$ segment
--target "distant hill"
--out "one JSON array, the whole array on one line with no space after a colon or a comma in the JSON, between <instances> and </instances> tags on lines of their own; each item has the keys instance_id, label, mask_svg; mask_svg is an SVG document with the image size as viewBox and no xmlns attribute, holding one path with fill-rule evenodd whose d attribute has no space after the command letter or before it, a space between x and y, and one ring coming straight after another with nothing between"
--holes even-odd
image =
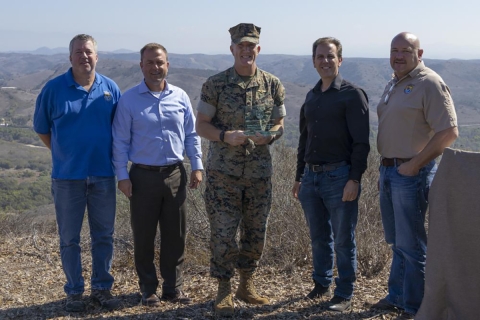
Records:
<instances>
[{"instance_id":1,"label":"distant hill","mask_svg":"<svg viewBox=\"0 0 480 320\"><path fill-rule=\"evenodd\" d=\"M110 52L116 54L131 53L135 52L135 51L127 49L121 48L122 49L118 49Z\"/></svg>"},{"instance_id":2,"label":"distant hill","mask_svg":"<svg viewBox=\"0 0 480 320\"><path fill-rule=\"evenodd\" d=\"M69 49L68 48L60 47L55 48L41 47L31 52L32 54L43 55L62 54L69 53Z\"/></svg>"},{"instance_id":3,"label":"distant hill","mask_svg":"<svg viewBox=\"0 0 480 320\"><path fill-rule=\"evenodd\" d=\"M17 88L13 89L0 89L0 119L4 119L9 125L24 126L32 125L31 124L33 113L33 108L37 94L33 92Z\"/></svg>"},{"instance_id":4,"label":"distant hill","mask_svg":"<svg viewBox=\"0 0 480 320\"><path fill-rule=\"evenodd\" d=\"M64 54L68 54L69 52L69 48L67 47L47 48L49 47L41 47L34 50L8 51L8 53L25 53L37 55L47 55ZM123 48L108 52L109 53L118 54L131 53L135 52L135 51L127 49Z\"/></svg>"},{"instance_id":5,"label":"distant hill","mask_svg":"<svg viewBox=\"0 0 480 320\"><path fill-rule=\"evenodd\" d=\"M69 50L68 48L63 47L51 48L45 47L41 47L31 51L26 50L18 51L10 51L7 53L25 53L39 55L45 55L64 54L68 54Z\"/></svg>"},{"instance_id":6,"label":"distant hill","mask_svg":"<svg viewBox=\"0 0 480 320\"><path fill-rule=\"evenodd\" d=\"M70 66L68 54L36 55L29 53L0 53L0 87L17 87L16 92L0 90L0 118L5 118L17 113L22 116L33 115L34 100L39 91L47 81L65 72ZM458 115L460 124L480 124L480 64L480 60L425 60L426 65L439 73L451 89ZM297 126L299 110L307 93L319 79L310 56L278 55L264 55L260 54L257 59L259 67L278 76L286 88L287 124ZM229 55L177 54L169 54L170 67L168 81L184 89L190 97L194 106L198 103L201 87L204 81L210 76L233 65L233 57ZM370 104L372 125L376 126L376 106L383 90L392 73L388 59L345 58L340 69L344 78L364 88L370 98ZM139 53L121 53L123 49L115 53L109 52L100 52L97 70L116 81L123 92L143 80L139 65Z\"/></svg>"}]
</instances>

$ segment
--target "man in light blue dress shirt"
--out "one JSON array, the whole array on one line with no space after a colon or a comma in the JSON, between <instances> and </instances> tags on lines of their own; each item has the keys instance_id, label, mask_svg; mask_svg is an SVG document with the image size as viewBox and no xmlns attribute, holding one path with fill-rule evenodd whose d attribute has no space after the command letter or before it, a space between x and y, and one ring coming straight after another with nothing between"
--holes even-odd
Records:
<instances>
[{"instance_id":1,"label":"man in light blue dress shirt","mask_svg":"<svg viewBox=\"0 0 480 320\"><path fill-rule=\"evenodd\" d=\"M195 118L189 98L183 90L170 84L165 80L169 66L167 50L161 45L156 43L149 43L142 48L140 66L145 79L141 83L125 92L119 101L113 124L113 160L118 181L118 188L130 199L131 221L134 243L134 258L142 299L142 304L148 306L160 306L160 300L156 294L158 283L154 260L154 242L158 223L160 227L160 272L163 279L161 300L187 304L192 302L182 291L183 278L182 269L184 258L186 227L186 196L187 174L182 162L186 153L190 161L192 170L189 184L189 188L197 188L202 181L201 142L195 131ZM133 162L129 173L127 169L128 161Z\"/></svg>"}]
</instances>

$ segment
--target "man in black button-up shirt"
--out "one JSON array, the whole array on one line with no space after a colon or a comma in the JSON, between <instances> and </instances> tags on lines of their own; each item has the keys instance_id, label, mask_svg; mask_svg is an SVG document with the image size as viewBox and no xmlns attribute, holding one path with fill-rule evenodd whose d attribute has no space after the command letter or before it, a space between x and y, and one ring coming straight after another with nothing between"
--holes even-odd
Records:
<instances>
[{"instance_id":1,"label":"man in black button-up shirt","mask_svg":"<svg viewBox=\"0 0 480 320\"><path fill-rule=\"evenodd\" d=\"M316 287L306 296L312 299L322 296L329 296L329 289L333 276L333 259L335 250L338 271L334 296L330 301L329 310L346 311L351 307L357 262L356 258L355 229L357 221L361 177L367 166L367 158L369 150L369 123L368 98L363 90L344 80L339 73L339 68L342 62L342 45L336 38L319 38L313 45L313 64L321 78L314 88L308 94L300 112L300 136L298 150L296 180L292 191L294 196L300 200L310 231L313 255L313 279Z\"/></svg>"}]
</instances>

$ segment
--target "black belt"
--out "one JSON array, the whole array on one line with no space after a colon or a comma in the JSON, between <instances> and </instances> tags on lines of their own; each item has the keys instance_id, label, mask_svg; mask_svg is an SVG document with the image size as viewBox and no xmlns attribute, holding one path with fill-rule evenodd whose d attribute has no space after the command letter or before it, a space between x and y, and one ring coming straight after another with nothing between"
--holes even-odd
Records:
<instances>
[{"instance_id":1,"label":"black belt","mask_svg":"<svg viewBox=\"0 0 480 320\"><path fill-rule=\"evenodd\" d=\"M171 171L180 165L183 162L178 162L176 163L171 165L163 166L144 165L142 164L133 164L133 166L143 169L151 171L160 172L164 172Z\"/></svg>"},{"instance_id":2,"label":"black belt","mask_svg":"<svg viewBox=\"0 0 480 320\"><path fill-rule=\"evenodd\" d=\"M347 165L348 165L348 162L346 161L339 161L341 162L329 163L321 165L307 164L308 168L313 172L326 172L335 170L340 167Z\"/></svg>"},{"instance_id":3,"label":"black belt","mask_svg":"<svg viewBox=\"0 0 480 320\"><path fill-rule=\"evenodd\" d=\"M398 166L411 160L411 158L382 158L381 160L381 164L386 167Z\"/></svg>"}]
</instances>

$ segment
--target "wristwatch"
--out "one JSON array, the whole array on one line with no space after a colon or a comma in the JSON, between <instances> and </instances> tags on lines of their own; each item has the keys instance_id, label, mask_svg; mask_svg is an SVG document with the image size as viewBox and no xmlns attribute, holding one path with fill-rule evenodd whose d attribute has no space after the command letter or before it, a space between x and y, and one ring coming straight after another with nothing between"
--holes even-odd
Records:
<instances>
[{"instance_id":1,"label":"wristwatch","mask_svg":"<svg viewBox=\"0 0 480 320\"><path fill-rule=\"evenodd\" d=\"M221 142L224 142L225 134L225 130L222 130L220 133L220 134L219 138Z\"/></svg>"},{"instance_id":2,"label":"wristwatch","mask_svg":"<svg viewBox=\"0 0 480 320\"><path fill-rule=\"evenodd\" d=\"M276 139L276 135L272 135L272 138L268 144L268 145L272 145Z\"/></svg>"}]
</instances>

